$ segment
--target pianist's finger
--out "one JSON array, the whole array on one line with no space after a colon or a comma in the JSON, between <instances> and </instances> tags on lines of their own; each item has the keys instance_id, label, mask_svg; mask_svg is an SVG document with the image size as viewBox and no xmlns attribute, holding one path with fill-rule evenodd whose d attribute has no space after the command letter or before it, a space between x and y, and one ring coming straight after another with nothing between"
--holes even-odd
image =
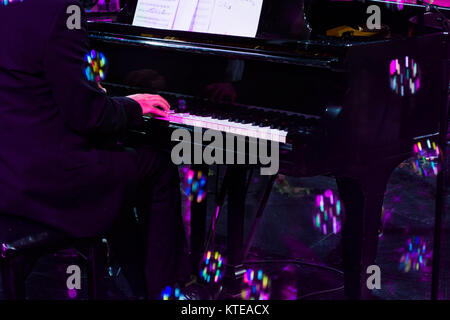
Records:
<instances>
[{"instance_id":1,"label":"pianist's finger","mask_svg":"<svg viewBox=\"0 0 450 320\"><path fill-rule=\"evenodd\" d=\"M152 113L166 117L167 113L170 109L170 105L166 100L161 97L157 95L145 94L137 94L128 96L127 97L132 99L139 103L142 109L143 114L150 114Z\"/></svg>"},{"instance_id":2,"label":"pianist's finger","mask_svg":"<svg viewBox=\"0 0 450 320\"><path fill-rule=\"evenodd\" d=\"M142 114L147 115L153 115L160 116L165 118L168 117L168 113L164 111L159 109L156 107L152 107L148 109Z\"/></svg>"},{"instance_id":3,"label":"pianist's finger","mask_svg":"<svg viewBox=\"0 0 450 320\"><path fill-rule=\"evenodd\" d=\"M107 90L99 83L97 83L98 87L106 93L107 93Z\"/></svg>"},{"instance_id":4,"label":"pianist's finger","mask_svg":"<svg viewBox=\"0 0 450 320\"><path fill-rule=\"evenodd\" d=\"M145 94L143 97L145 99L146 103L150 104L152 106L158 106L165 110L165 111L169 111L170 109L170 105L165 99L158 95Z\"/></svg>"},{"instance_id":5,"label":"pianist's finger","mask_svg":"<svg viewBox=\"0 0 450 320\"><path fill-rule=\"evenodd\" d=\"M158 95L154 95L156 96L153 96L158 104L158 106L162 107L164 110L169 111L170 109L171 108L169 103L162 97Z\"/></svg>"}]
</instances>

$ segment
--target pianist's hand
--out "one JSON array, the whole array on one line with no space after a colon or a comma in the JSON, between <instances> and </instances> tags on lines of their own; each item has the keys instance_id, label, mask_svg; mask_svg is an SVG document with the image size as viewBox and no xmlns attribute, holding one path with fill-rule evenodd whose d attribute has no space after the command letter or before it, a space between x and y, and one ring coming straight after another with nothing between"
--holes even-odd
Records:
<instances>
[{"instance_id":1,"label":"pianist's hand","mask_svg":"<svg viewBox=\"0 0 450 320\"><path fill-rule=\"evenodd\" d=\"M107 93L107 90L99 83L97 83L98 87L106 93Z\"/></svg>"},{"instance_id":2,"label":"pianist's hand","mask_svg":"<svg viewBox=\"0 0 450 320\"><path fill-rule=\"evenodd\" d=\"M165 99L158 95L144 94L134 94L127 97L134 100L139 103L142 109L144 115L149 114L163 117L167 117L169 113L167 113L170 109L170 105Z\"/></svg>"}]
</instances>

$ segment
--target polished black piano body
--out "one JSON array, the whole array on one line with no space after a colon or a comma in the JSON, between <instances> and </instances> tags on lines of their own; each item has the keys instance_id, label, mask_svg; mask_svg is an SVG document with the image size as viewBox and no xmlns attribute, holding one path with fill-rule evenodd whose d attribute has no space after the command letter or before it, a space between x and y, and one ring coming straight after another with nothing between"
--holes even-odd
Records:
<instances>
[{"instance_id":1,"label":"polished black piano body","mask_svg":"<svg viewBox=\"0 0 450 320\"><path fill-rule=\"evenodd\" d=\"M186 101L186 111L203 115L212 112L240 121L246 121L249 117L263 125L286 126L289 130L287 142L280 146L281 158L280 173L298 176L309 176L323 174L335 176L346 211L343 233L344 266L346 295L351 298L366 296L366 267L375 261L383 198L388 178L395 167L410 156L415 138L438 133L440 112L447 99L447 66L448 34L440 33L411 37L400 35L387 39L331 39L320 37L308 40L297 40L292 37L251 39L140 28L121 23L92 22L89 26L91 47L104 53L109 61L108 75L104 85L112 95L123 95L135 93L161 93L176 109L180 98ZM228 224L234 226L229 228L228 253L230 263L237 265L242 262L244 201L245 167L236 166L229 169L230 179ZM421 74L421 88L414 94L398 95L391 90L389 80L389 67L392 59L411 57L418 63ZM212 83L226 83L233 86L237 94L236 103L215 103L209 100L205 88ZM161 130L170 130L171 125L161 126L149 120L143 131L150 135L161 134ZM292 112L298 116L277 115L277 112ZM204 226L200 223L199 229L200 235ZM262 109L251 109L251 105ZM297 114L307 115L306 119Z\"/></svg>"}]
</instances>

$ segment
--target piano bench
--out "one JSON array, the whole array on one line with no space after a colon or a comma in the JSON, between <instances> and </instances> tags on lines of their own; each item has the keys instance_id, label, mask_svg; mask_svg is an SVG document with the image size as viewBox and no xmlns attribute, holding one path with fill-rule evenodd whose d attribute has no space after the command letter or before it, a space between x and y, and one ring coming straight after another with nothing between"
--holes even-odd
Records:
<instances>
[{"instance_id":1,"label":"piano bench","mask_svg":"<svg viewBox=\"0 0 450 320\"><path fill-rule=\"evenodd\" d=\"M3 289L3 298L9 300L26 300L26 280L37 260L44 255L51 254L64 249L75 249L87 252L88 300L96 300L105 298L104 285L104 281L106 260L106 252L104 244L101 237L76 239L56 230L25 219L4 215L0 215L0 267L1 281ZM69 277L70 273L65 276Z\"/></svg>"}]
</instances>

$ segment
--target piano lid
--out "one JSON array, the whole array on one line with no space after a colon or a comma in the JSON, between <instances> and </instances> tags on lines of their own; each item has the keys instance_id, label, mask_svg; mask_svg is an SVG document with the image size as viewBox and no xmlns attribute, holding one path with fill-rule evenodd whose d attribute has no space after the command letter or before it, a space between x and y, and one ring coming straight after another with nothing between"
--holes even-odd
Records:
<instances>
[{"instance_id":1,"label":"piano lid","mask_svg":"<svg viewBox=\"0 0 450 320\"><path fill-rule=\"evenodd\" d=\"M195 33L224 34L223 30L214 30L214 26L209 26L211 30L201 29L201 22L211 24L220 24L224 22L210 11L215 7L220 7L236 5L236 12L225 17L225 22L230 21L230 25L236 24L243 28L240 23L239 11L253 13L254 17L259 18L256 36L249 36L253 38L264 39L284 39L307 40L321 33L325 34L322 29L335 27L337 22L341 25L362 25L366 22L368 15L366 11L368 6L375 5L381 7L383 18L383 24L392 24L392 21L407 27L408 21L412 16L430 9L430 5L436 10L440 10L449 18L450 10L450 0L297 0L139 0L98 0L97 6L88 11L90 21L100 21L117 22L130 25L146 26L151 34L160 31L186 30L194 31L191 37L197 37L202 35ZM157 28L151 28L152 24L139 23L135 21L138 14L143 15L149 15L148 19L156 19L163 14L171 24L167 26L162 25L158 28L156 23L152 23ZM137 4L141 4L141 12L136 12ZM120 2L120 15L116 12ZM239 6L240 3L253 5ZM150 13L143 12L142 8L146 9ZM161 9L160 6L164 6L168 8ZM262 9L257 6L262 4ZM240 35L245 37L245 32ZM227 34L233 34L232 30ZM151 11L160 12L156 14Z\"/></svg>"},{"instance_id":2,"label":"piano lid","mask_svg":"<svg viewBox=\"0 0 450 320\"><path fill-rule=\"evenodd\" d=\"M426 9L425 5L416 5L417 0L352 0L191 0L120 0L120 13L116 12L117 0L97 0L101 3L108 2L109 13L100 13L96 10L89 10L88 19L92 22L98 22L119 23L119 28L109 26L105 27L91 25L90 30L105 32L109 29L114 33L153 37L157 38L190 40L194 42L225 43L233 43L239 46L249 43L251 47L255 47L254 43L265 43L252 40L264 40L272 42L284 43L303 42L310 40L322 40L329 41L332 46L339 45L325 36L327 30L340 26L349 26L357 29L365 26L368 16L367 7L374 4L381 7L383 19L383 25L388 25L391 32L388 36L397 35L408 36L410 19ZM182 16L180 24L185 23L200 14L200 9L208 9L207 4L217 3L230 6L234 3L254 3L254 12L258 13L257 3L262 3L257 32L255 37L243 37L202 32L198 26L190 25L191 32L185 32L180 26L176 27L173 23L175 13L172 12L172 25L168 28L142 27L143 23L134 23L141 27L131 28L135 19L137 4L146 2L146 4L163 5L167 3L178 4L178 9L180 3L190 3L197 4L190 9L187 7L176 14ZM358 42L363 43L369 41L378 40L376 36L364 39L341 39L344 45L353 45ZM450 8L438 8L446 14L450 12ZM440 5L450 2L450 0L441 0ZM235 19L230 18L230 25ZM183 11L186 17L179 13ZM148 10L155 10L151 6ZM437 1L433 0L433 4Z\"/></svg>"},{"instance_id":3,"label":"piano lid","mask_svg":"<svg viewBox=\"0 0 450 320\"><path fill-rule=\"evenodd\" d=\"M133 25L138 0L125 0L120 14L110 23L112 17L108 16L107 22L101 22L97 19L91 19L89 26L90 35L91 39L137 45L145 47L152 47L203 54L218 55L233 59L251 59L318 67L327 68L334 68L339 62L339 58L344 54L346 47L366 44L366 40L352 41L344 41L336 39L318 39L310 40L310 28L306 21L304 8L309 7L307 0L263 0L258 30L254 38L246 37L175 30L168 30Z\"/></svg>"},{"instance_id":4,"label":"piano lid","mask_svg":"<svg viewBox=\"0 0 450 320\"><path fill-rule=\"evenodd\" d=\"M150 29L157 29L177 31L189 31L199 33L229 35L253 38L283 38L308 39L311 31L304 16L304 0L168 0L126 0L124 14L120 17L121 22L132 25L146 27Z\"/></svg>"},{"instance_id":5,"label":"piano lid","mask_svg":"<svg viewBox=\"0 0 450 320\"><path fill-rule=\"evenodd\" d=\"M120 0L121 13L117 15L116 5L96 7L87 10L89 22L107 22L120 23L125 25L146 27L149 34L171 33L179 31L191 31L189 37L194 38L203 38L219 35L231 37L236 37L264 39L287 39L306 40L310 38L311 30L306 18L307 10L310 0ZM119 0L98 0L104 2L115 3ZM228 10L232 6L234 11ZM162 20L155 22L156 18Z\"/></svg>"},{"instance_id":6,"label":"piano lid","mask_svg":"<svg viewBox=\"0 0 450 320\"><path fill-rule=\"evenodd\" d=\"M365 37L344 39L325 36L325 30L342 25L357 26L366 21L367 17L366 9L369 4L383 4L383 0L369 0L364 3L357 1L314 0L263 0L258 29L255 38L189 31L169 30L132 25L134 18L138 1L157 1L155 0L121 0L121 14L112 14L107 16L106 22L100 22L96 19L91 19L89 26L90 35L91 39L109 42L120 42L126 45L134 45L203 54L223 56L232 59L250 59L335 69L339 69L348 48L355 46L364 46L370 43L391 41L399 36L407 37L410 23L409 19L417 14L418 10L423 11L424 7L408 5L400 13L387 6L382 13L385 21L389 20L391 33L388 38ZM231 3L233 1L220 0L203 0L212 2ZM179 3L183 0L165 0L174 3ZM260 1L258 0L232 0L236 1ZM312 23L313 33L308 21ZM196 2L201 0L191 0Z\"/></svg>"}]
</instances>

